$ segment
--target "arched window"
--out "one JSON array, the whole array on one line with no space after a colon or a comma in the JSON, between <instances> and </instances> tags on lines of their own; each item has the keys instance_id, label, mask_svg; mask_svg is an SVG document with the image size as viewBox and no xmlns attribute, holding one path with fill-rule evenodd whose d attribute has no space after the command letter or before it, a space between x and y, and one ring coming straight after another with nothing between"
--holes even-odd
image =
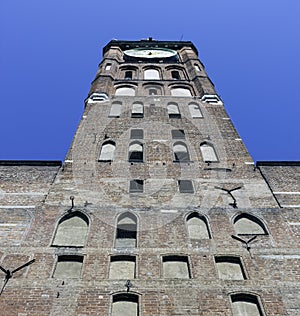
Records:
<instances>
[{"instance_id":1,"label":"arched window","mask_svg":"<svg viewBox=\"0 0 300 316\"><path fill-rule=\"evenodd\" d=\"M112 103L110 112L109 116L112 117L120 117L122 104L120 101L116 101Z\"/></svg>"},{"instance_id":2,"label":"arched window","mask_svg":"<svg viewBox=\"0 0 300 316\"><path fill-rule=\"evenodd\" d=\"M112 311L111 315L114 316L139 316L139 299L137 295L129 293L123 293L119 294L113 295L112 304Z\"/></svg>"},{"instance_id":3,"label":"arched window","mask_svg":"<svg viewBox=\"0 0 300 316\"><path fill-rule=\"evenodd\" d=\"M189 215L186 220L189 238L194 239L210 239L211 237L207 222L204 216L199 215L198 213L194 212Z\"/></svg>"},{"instance_id":4,"label":"arched window","mask_svg":"<svg viewBox=\"0 0 300 316\"><path fill-rule=\"evenodd\" d=\"M116 88L116 90L115 95L130 96L135 96L135 90L134 88L125 86L126 87L120 87Z\"/></svg>"},{"instance_id":5,"label":"arched window","mask_svg":"<svg viewBox=\"0 0 300 316\"><path fill-rule=\"evenodd\" d=\"M111 141L106 141L108 142L103 143L101 149L99 160L100 161L113 161L114 159L115 150L116 146L115 147L115 142Z\"/></svg>"},{"instance_id":6,"label":"arched window","mask_svg":"<svg viewBox=\"0 0 300 316\"><path fill-rule=\"evenodd\" d=\"M189 109L191 117L194 118L202 118L203 116L200 109L199 105L195 103L190 103L189 105Z\"/></svg>"},{"instance_id":7,"label":"arched window","mask_svg":"<svg viewBox=\"0 0 300 316\"><path fill-rule=\"evenodd\" d=\"M249 214L244 213L239 215L234 219L234 226L235 230L238 235L268 235L268 233L264 225L259 219L254 216Z\"/></svg>"},{"instance_id":8,"label":"arched window","mask_svg":"<svg viewBox=\"0 0 300 316\"><path fill-rule=\"evenodd\" d=\"M124 79L127 80L131 80L133 75L133 72L131 70L127 70L126 72L125 70L125 74Z\"/></svg>"},{"instance_id":9,"label":"arched window","mask_svg":"<svg viewBox=\"0 0 300 316\"><path fill-rule=\"evenodd\" d=\"M85 245L89 223L88 219L85 215L80 212L75 212L70 214L65 215L59 222L53 242L51 246L61 246L78 247L82 247Z\"/></svg>"},{"instance_id":10,"label":"arched window","mask_svg":"<svg viewBox=\"0 0 300 316\"><path fill-rule=\"evenodd\" d=\"M246 276L242 265L241 260L239 257L231 256L216 256L215 259L217 269L219 278L225 280L242 280L246 279Z\"/></svg>"},{"instance_id":11,"label":"arched window","mask_svg":"<svg viewBox=\"0 0 300 316\"><path fill-rule=\"evenodd\" d=\"M139 142L135 141L135 142L130 143L129 148L129 156L128 158L129 162L143 162L143 144Z\"/></svg>"},{"instance_id":12,"label":"arched window","mask_svg":"<svg viewBox=\"0 0 300 316\"><path fill-rule=\"evenodd\" d=\"M132 108L131 117L136 118L142 118L144 115L144 108L143 104L139 102L136 102L132 104Z\"/></svg>"},{"instance_id":13,"label":"arched window","mask_svg":"<svg viewBox=\"0 0 300 316\"><path fill-rule=\"evenodd\" d=\"M190 160L190 158L187 147L183 142L177 142L173 144L174 160L174 161L179 162L191 161Z\"/></svg>"},{"instance_id":14,"label":"arched window","mask_svg":"<svg viewBox=\"0 0 300 316\"><path fill-rule=\"evenodd\" d=\"M264 314L260 305L257 297L253 295L249 294L241 293L239 294L231 295L232 310L233 316L263 316Z\"/></svg>"},{"instance_id":15,"label":"arched window","mask_svg":"<svg viewBox=\"0 0 300 316\"><path fill-rule=\"evenodd\" d=\"M134 279L135 277L136 256L121 255L118 255L116 256L112 256L110 262L109 278L112 279Z\"/></svg>"},{"instance_id":16,"label":"arched window","mask_svg":"<svg viewBox=\"0 0 300 316\"><path fill-rule=\"evenodd\" d=\"M176 103L169 103L167 106L167 110L169 118L181 118L181 117L178 106Z\"/></svg>"},{"instance_id":17,"label":"arched window","mask_svg":"<svg viewBox=\"0 0 300 316\"><path fill-rule=\"evenodd\" d=\"M171 88L171 94L172 96L187 97L192 96L190 89L182 87L173 87L175 88Z\"/></svg>"},{"instance_id":18,"label":"arched window","mask_svg":"<svg viewBox=\"0 0 300 316\"><path fill-rule=\"evenodd\" d=\"M216 154L214 147L210 144L206 142L204 142L200 144L200 148L202 156L204 162L217 162L219 161Z\"/></svg>"},{"instance_id":19,"label":"arched window","mask_svg":"<svg viewBox=\"0 0 300 316\"><path fill-rule=\"evenodd\" d=\"M159 71L156 69L150 68L152 69L146 69L144 72L144 79L147 80L159 80L160 78Z\"/></svg>"},{"instance_id":20,"label":"arched window","mask_svg":"<svg viewBox=\"0 0 300 316\"><path fill-rule=\"evenodd\" d=\"M125 213L121 215L120 215L117 222L116 236L115 245L118 248L132 248L136 247L137 227L137 221L136 216L131 213Z\"/></svg>"}]
</instances>

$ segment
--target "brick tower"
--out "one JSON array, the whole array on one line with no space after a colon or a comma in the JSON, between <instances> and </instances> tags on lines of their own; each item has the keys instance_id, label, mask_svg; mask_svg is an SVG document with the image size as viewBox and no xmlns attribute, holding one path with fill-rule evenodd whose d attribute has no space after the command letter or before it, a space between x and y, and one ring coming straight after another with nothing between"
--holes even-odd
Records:
<instances>
[{"instance_id":1,"label":"brick tower","mask_svg":"<svg viewBox=\"0 0 300 316\"><path fill-rule=\"evenodd\" d=\"M299 163L278 163L266 162L255 165L226 112L223 104L198 57L198 51L191 42L173 41L157 41L150 38L142 41L111 41L103 48L103 57L85 103L84 113L66 158L62 165L58 162L0 161L1 181L0 194L2 221L0 229L2 271L5 278L3 290L0 297L1 315L102 315L121 316L222 315L235 316L300 315L299 229Z\"/></svg>"}]
</instances>

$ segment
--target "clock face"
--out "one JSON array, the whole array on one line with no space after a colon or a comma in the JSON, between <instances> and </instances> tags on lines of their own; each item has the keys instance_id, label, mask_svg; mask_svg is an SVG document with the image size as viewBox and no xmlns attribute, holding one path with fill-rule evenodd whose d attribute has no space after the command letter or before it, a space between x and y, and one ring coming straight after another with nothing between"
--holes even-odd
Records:
<instances>
[{"instance_id":1,"label":"clock face","mask_svg":"<svg viewBox=\"0 0 300 316\"><path fill-rule=\"evenodd\" d=\"M153 59L154 58L169 58L177 55L177 52L173 50L169 49L161 48L138 48L136 49L132 49L124 51L124 54L130 57Z\"/></svg>"}]
</instances>

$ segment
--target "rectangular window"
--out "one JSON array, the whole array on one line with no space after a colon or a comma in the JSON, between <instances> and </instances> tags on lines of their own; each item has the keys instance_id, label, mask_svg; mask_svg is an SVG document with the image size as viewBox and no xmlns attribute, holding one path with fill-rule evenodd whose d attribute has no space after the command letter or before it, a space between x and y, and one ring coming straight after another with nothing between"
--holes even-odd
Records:
<instances>
[{"instance_id":1,"label":"rectangular window","mask_svg":"<svg viewBox=\"0 0 300 316\"><path fill-rule=\"evenodd\" d=\"M129 192L132 193L143 193L144 187L144 180L134 179L136 180L130 180L130 185Z\"/></svg>"},{"instance_id":2,"label":"rectangular window","mask_svg":"<svg viewBox=\"0 0 300 316\"><path fill-rule=\"evenodd\" d=\"M219 277L220 279L227 280L242 280L246 279L246 276L242 266L241 261L239 257L227 256L217 256L219 257L215 257L215 260Z\"/></svg>"},{"instance_id":3,"label":"rectangular window","mask_svg":"<svg viewBox=\"0 0 300 316\"><path fill-rule=\"evenodd\" d=\"M178 185L180 194L181 193L194 193L194 191L193 184L191 180L178 180Z\"/></svg>"},{"instance_id":4,"label":"rectangular window","mask_svg":"<svg viewBox=\"0 0 300 316\"><path fill-rule=\"evenodd\" d=\"M83 256L73 255L65 255L61 256L58 256L57 262L53 276L56 278L62 278L60 279L69 278L79 278L81 274L81 272L83 261Z\"/></svg>"},{"instance_id":5,"label":"rectangular window","mask_svg":"<svg viewBox=\"0 0 300 316\"><path fill-rule=\"evenodd\" d=\"M164 256L163 259L163 274L165 278L176 278L187 279L191 277L188 259L186 256Z\"/></svg>"},{"instance_id":6,"label":"rectangular window","mask_svg":"<svg viewBox=\"0 0 300 316\"><path fill-rule=\"evenodd\" d=\"M185 139L185 134L184 130L173 130L171 131L172 137L172 139Z\"/></svg>"},{"instance_id":7,"label":"rectangular window","mask_svg":"<svg viewBox=\"0 0 300 316\"><path fill-rule=\"evenodd\" d=\"M132 129L130 133L130 139L143 139L143 130L141 129Z\"/></svg>"},{"instance_id":8,"label":"rectangular window","mask_svg":"<svg viewBox=\"0 0 300 316\"><path fill-rule=\"evenodd\" d=\"M115 256L111 257L110 267L109 276L110 279L134 279L135 277L135 272L136 258L133 256L119 255L121 256Z\"/></svg>"}]
</instances>

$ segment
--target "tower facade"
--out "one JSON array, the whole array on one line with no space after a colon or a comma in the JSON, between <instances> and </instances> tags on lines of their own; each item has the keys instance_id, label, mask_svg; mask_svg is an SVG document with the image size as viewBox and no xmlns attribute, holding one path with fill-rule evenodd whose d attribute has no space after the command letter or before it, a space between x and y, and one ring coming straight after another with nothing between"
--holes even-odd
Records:
<instances>
[{"instance_id":1,"label":"tower facade","mask_svg":"<svg viewBox=\"0 0 300 316\"><path fill-rule=\"evenodd\" d=\"M139 41L112 41L103 48L103 57L85 103L83 115L63 165L56 162L1 162L2 179L15 172L14 181L3 181L2 193L4 228L1 238L8 241L2 248L2 266L7 280L0 298L2 306L9 306L8 315L110 315L114 316L195 315L231 315L235 316L298 315L300 306L299 265L299 183L298 179L299 163L275 165L269 162L255 165L226 112L223 104L198 57L198 51L191 42L157 41L150 39ZM288 193L282 203L279 196L283 192ZM276 178L279 165L282 177ZM291 175L284 178L285 170Z\"/></svg>"}]
</instances>

